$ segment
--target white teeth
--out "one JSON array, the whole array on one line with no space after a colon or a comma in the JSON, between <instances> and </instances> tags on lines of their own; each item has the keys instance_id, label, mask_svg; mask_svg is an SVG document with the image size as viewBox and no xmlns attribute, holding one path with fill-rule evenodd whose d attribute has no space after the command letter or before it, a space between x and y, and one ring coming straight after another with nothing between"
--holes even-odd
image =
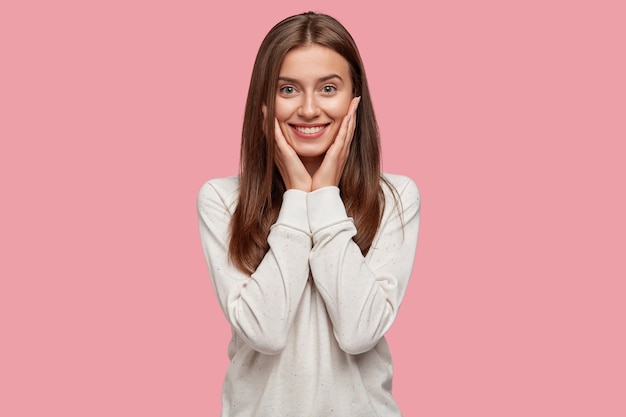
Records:
<instances>
[{"instance_id":1,"label":"white teeth","mask_svg":"<svg viewBox=\"0 0 626 417\"><path fill-rule=\"evenodd\" d=\"M325 128L325 126L309 127L303 127L297 126L296 129L300 132L306 134L313 134L317 133L321 131Z\"/></svg>"}]
</instances>

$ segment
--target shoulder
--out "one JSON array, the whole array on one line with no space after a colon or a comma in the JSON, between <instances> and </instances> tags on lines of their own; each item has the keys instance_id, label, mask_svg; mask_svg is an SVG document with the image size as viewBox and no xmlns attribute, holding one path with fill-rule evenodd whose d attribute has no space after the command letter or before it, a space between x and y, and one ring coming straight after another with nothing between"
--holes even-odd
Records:
<instances>
[{"instance_id":1,"label":"shoulder","mask_svg":"<svg viewBox=\"0 0 626 417\"><path fill-rule=\"evenodd\" d=\"M414 181L410 177L403 175L387 173L383 173L382 178L384 183L383 188L385 195L399 197L404 202L416 202L419 206L420 196L419 189Z\"/></svg>"},{"instance_id":2,"label":"shoulder","mask_svg":"<svg viewBox=\"0 0 626 417\"><path fill-rule=\"evenodd\" d=\"M232 176L211 179L205 182L200 188L198 195L198 205L201 206L213 202L220 202L225 206L229 207L237 201L239 186L239 178L236 174Z\"/></svg>"}]
</instances>

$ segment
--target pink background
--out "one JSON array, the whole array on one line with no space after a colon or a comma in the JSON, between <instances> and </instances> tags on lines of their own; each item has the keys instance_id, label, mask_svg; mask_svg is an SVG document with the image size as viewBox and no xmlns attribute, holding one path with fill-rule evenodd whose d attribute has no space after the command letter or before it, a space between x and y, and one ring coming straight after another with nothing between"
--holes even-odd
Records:
<instances>
[{"instance_id":1,"label":"pink background","mask_svg":"<svg viewBox=\"0 0 626 417\"><path fill-rule=\"evenodd\" d=\"M0 213L0 416L217 416L221 385L227 364L228 328L215 299L200 246L195 205L196 194L204 180L236 173L243 107L253 59L263 36L278 19L307 10L325 11L342 21L358 42L367 69L382 135L385 171L410 175L422 189L422 227L413 277L397 321L388 335L396 367L394 392L406 416L626 416L626 163L626 28L622 1L463 1L401 2L277 1L273 2L143 1L58 1L4 1L0 7Z\"/></svg>"}]
</instances>

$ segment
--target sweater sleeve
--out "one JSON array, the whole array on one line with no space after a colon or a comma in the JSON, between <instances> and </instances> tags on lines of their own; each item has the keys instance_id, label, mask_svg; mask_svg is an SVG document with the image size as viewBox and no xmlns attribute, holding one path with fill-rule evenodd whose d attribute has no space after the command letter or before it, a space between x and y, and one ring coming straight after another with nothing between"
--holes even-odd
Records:
<instances>
[{"instance_id":1,"label":"sweater sleeve","mask_svg":"<svg viewBox=\"0 0 626 417\"><path fill-rule=\"evenodd\" d=\"M391 195L386 197L386 207L378 233L366 257L362 255L359 246L351 239L358 233L352 220L347 215L337 187L326 187L308 194L307 201L310 228L313 235L313 246L309 261L314 281L324 301L334 329L334 335L340 347L349 354L357 354L365 352L373 348L392 325L408 284L413 265L418 236L420 199L418 190L414 182L403 176L404 181L395 185L400 199L396 203Z\"/></svg>"},{"instance_id":2,"label":"sweater sleeve","mask_svg":"<svg viewBox=\"0 0 626 417\"><path fill-rule=\"evenodd\" d=\"M306 214L306 193L291 189L285 193L277 222L272 226L268 237L269 249L255 272L249 275L236 268L228 258L229 226L236 200L232 198L233 192L227 195L217 186L209 180L200 190L197 202L201 240L212 283L224 314L235 332L254 349L265 354L276 354L285 348L288 333L309 276L308 256L312 245Z\"/></svg>"}]
</instances>

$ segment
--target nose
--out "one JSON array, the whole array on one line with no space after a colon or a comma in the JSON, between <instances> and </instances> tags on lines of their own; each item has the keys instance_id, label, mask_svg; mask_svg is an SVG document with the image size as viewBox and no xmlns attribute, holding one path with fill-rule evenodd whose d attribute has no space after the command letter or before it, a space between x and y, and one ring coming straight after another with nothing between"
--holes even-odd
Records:
<instances>
[{"instance_id":1,"label":"nose","mask_svg":"<svg viewBox=\"0 0 626 417\"><path fill-rule=\"evenodd\" d=\"M320 113L320 108L316 98L314 94L304 94L298 110L298 115L304 118L311 119L317 117Z\"/></svg>"}]
</instances>

